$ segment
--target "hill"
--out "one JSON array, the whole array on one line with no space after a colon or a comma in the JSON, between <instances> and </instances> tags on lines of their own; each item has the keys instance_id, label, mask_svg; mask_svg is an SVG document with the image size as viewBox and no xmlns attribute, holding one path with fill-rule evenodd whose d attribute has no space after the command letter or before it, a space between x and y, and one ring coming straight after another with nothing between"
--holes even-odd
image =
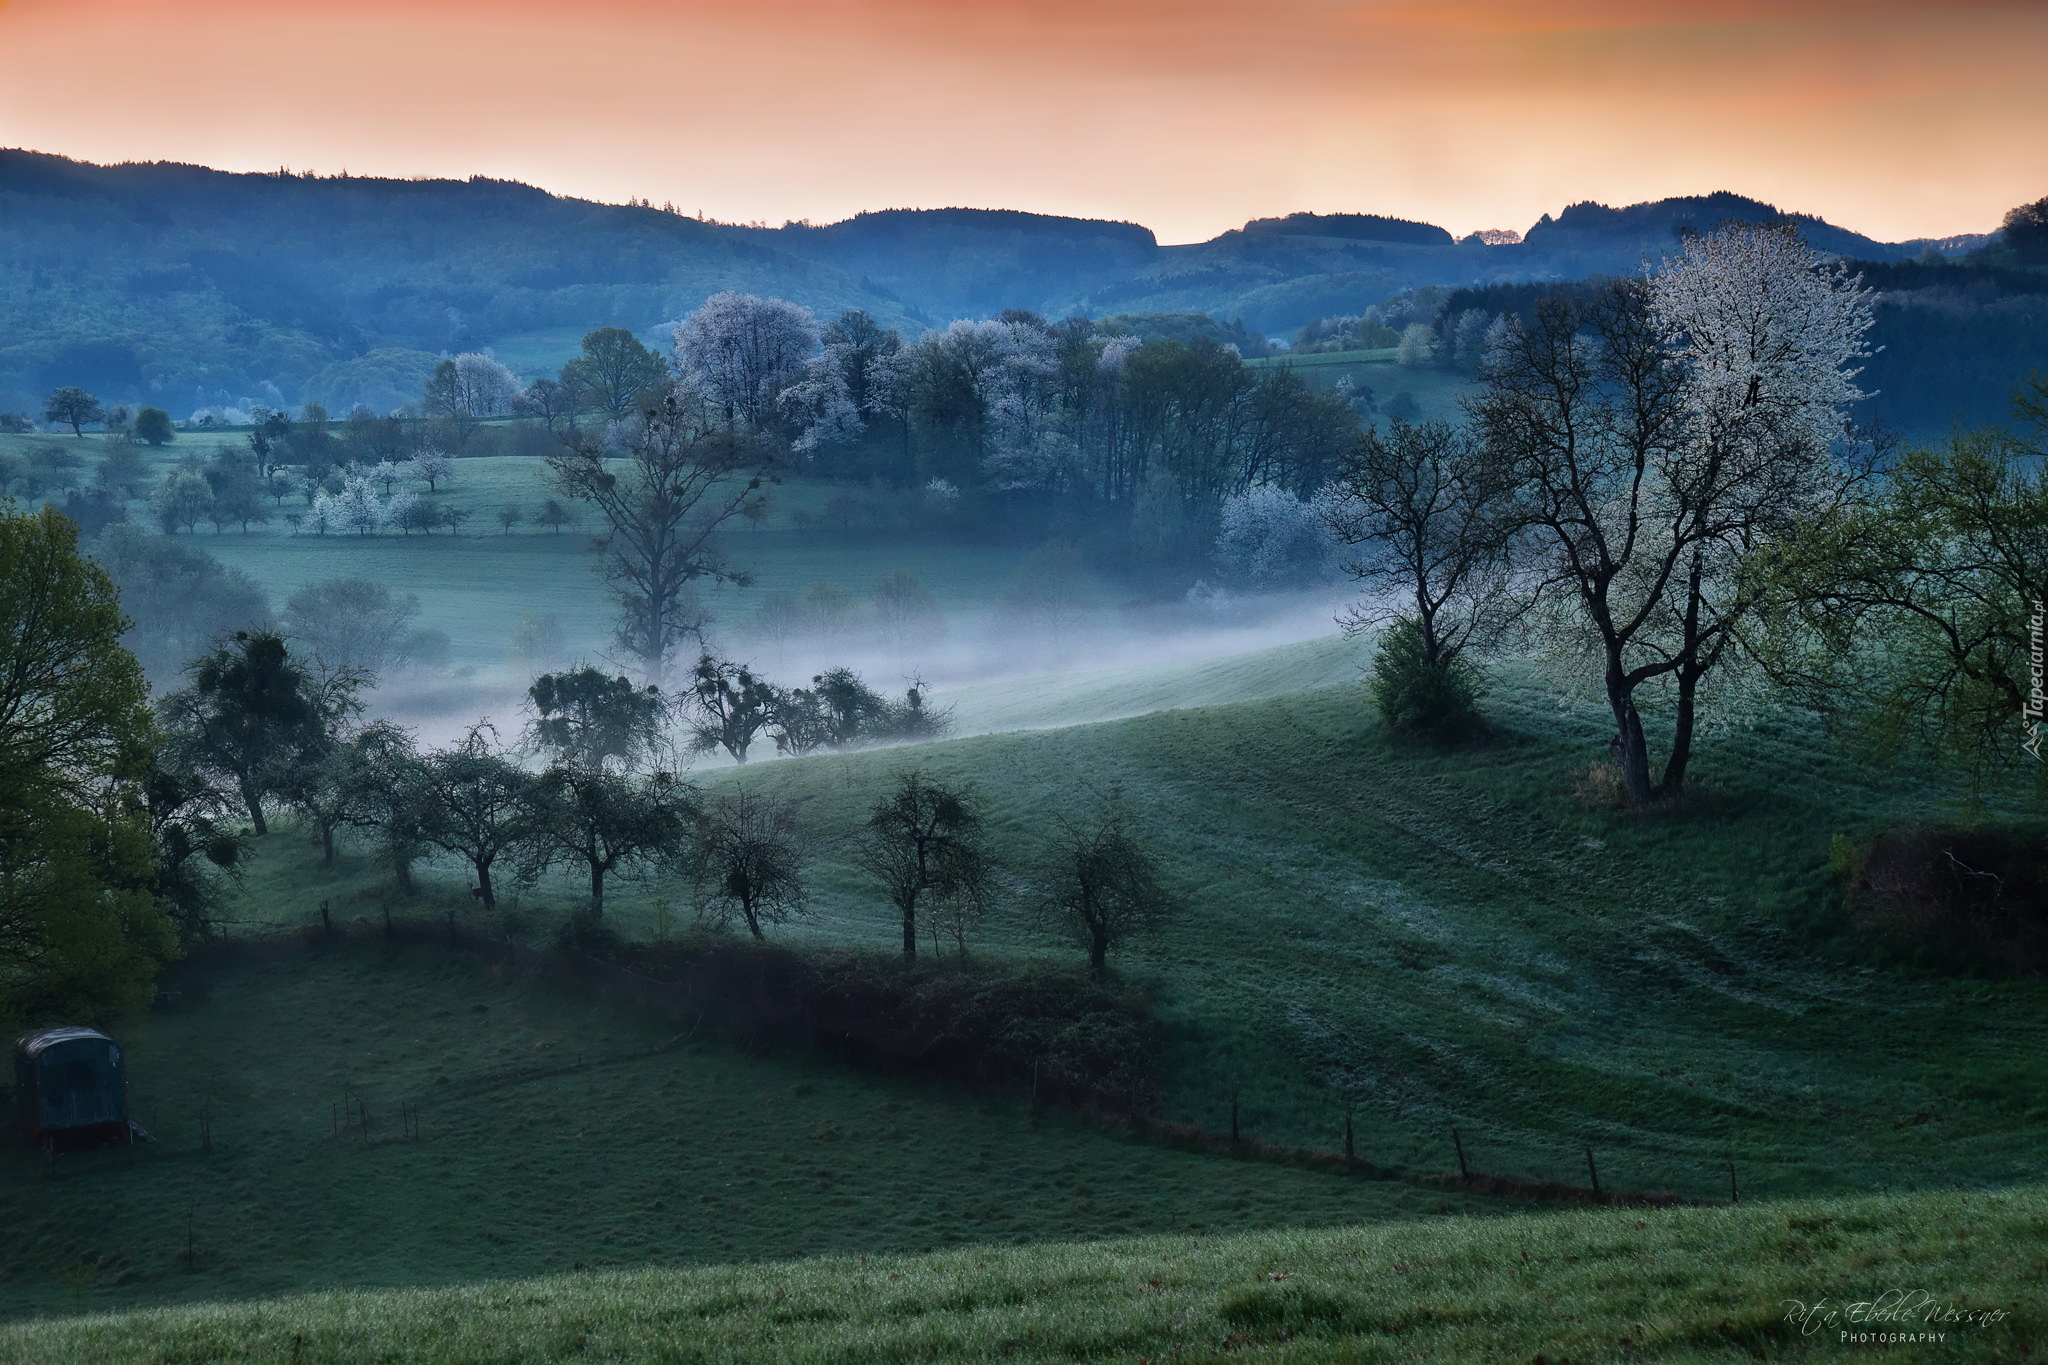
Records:
<instances>
[{"instance_id":1,"label":"hill","mask_svg":"<svg viewBox=\"0 0 2048 1365\"><path fill-rule=\"evenodd\" d=\"M885 210L826 225L745 226L700 221L648 205L598 205L511 182L235 174L176 164L96 166L24 151L0 151L0 411L36 412L50 388L77 383L113 400L157 402L179 416L208 404L325 402L339 411L359 401L384 410L412 395L435 354L490 346L532 372L554 369L588 328L620 324L652 337L721 288L782 295L824 314L857 307L912 330L1013 307L1060 315L1204 313L1273 332L1361 308L1404 287L1565 278L1628 268L1669 245L1676 227L1722 217L1776 216L1776 209L1728 195L1619 209L1576 204L1516 247L1452 241L1441 228L1366 215L1299 215L1255 221L1206 243L1162 247L1143 226L978 209ZM1881 245L1808 217L1796 220L1817 244L1877 260L1913 256L1922 244Z\"/></svg>"},{"instance_id":2,"label":"hill","mask_svg":"<svg viewBox=\"0 0 2048 1365\"><path fill-rule=\"evenodd\" d=\"M1872 1358L1956 1361L2027 1360L2048 1327L2039 1297L2048 1196L2031 1186L1991 1197L1939 1193L1713 1209L1581 1213L956 1251L934 1256L836 1258L734 1268L574 1275L428 1291L312 1294L270 1301L67 1319L0 1328L0 1360L332 1362L629 1360L862 1362L1173 1360L1767 1360L1868 1352Z\"/></svg>"}]
</instances>

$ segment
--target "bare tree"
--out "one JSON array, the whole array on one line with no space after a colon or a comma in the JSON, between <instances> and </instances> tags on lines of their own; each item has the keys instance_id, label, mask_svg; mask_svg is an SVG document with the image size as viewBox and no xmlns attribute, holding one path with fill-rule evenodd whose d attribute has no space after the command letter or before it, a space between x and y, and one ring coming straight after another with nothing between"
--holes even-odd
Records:
<instances>
[{"instance_id":1,"label":"bare tree","mask_svg":"<svg viewBox=\"0 0 2048 1365\"><path fill-rule=\"evenodd\" d=\"M1092 972L1105 973L1107 954L1137 934L1158 929L1179 913L1181 904L1162 879L1157 858L1139 842L1119 795L1113 792L1095 819L1082 822L1056 813L1057 831L1038 881L1042 903L1049 915L1078 937L1088 949Z\"/></svg>"},{"instance_id":2,"label":"bare tree","mask_svg":"<svg viewBox=\"0 0 2048 1365\"><path fill-rule=\"evenodd\" d=\"M472 892L487 910L496 908L492 871L501 857L525 848L535 833L534 778L497 747L495 730L486 721L472 727L454 747L427 754L414 771L416 788L408 808L416 811L423 840L467 860L478 880Z\"/></svg>"},{"instance_id":3,"label":"bare tree","mask_svg":"<svg viewBox=\"0 0 2048 1365\"><path fill-rule=\"evenodd\" d=\"M640 661L649 679L659 683L674 652L687 640L701 637L703 621L694 590L699 580L745 584L750 576L728 567L718 533L737 518L757 519L764 509L770 456L764 445L716 424L696 396L670 392L632 430L624 459L609 458L602 440L585 437L548 460L563 493L594 505L605 519L602 569L619 604L618 645Z\"/></svg>"},{"instance_id":4,"label":"bare tree","mask_svg":"<svg viewBox=\"0 0 2048 1365\"><path fill-rule=\"evenodd\" d=\"M681 695L693 712L691 746L699 754L723 748L736 763L744 766L755 738L776 719L777 690L747 666L702 655Z\"/></svg>"},{"instance_id":5,"label":"bare tree","mask_svg":"<svg viewBox=\"0 0 2048 1365\"><path fill-rule=\"evenodd\" d=\"M718 922L739 918L757 942L764 939L763 924L782 924L809 912L803 874L806 841L792 804L737 789L710 802L700 818L690 865L697 902Z\"/></svg>"},{"instance_id":6,"label":"bare tree","mask_svg":"<svg viewBox=\"0 0 2048 1365\"><path fill-rule=\"evenodd\" d=\"M1344 568L1372 594L1341 618L1347 633L1369 632L1396 617L1409 617L1419 631L1429 665L1458 658L1469 645L1486 642L1513 617L1507 582L1516 490L1508 471L1490 457L1484 444L1450 423L1411 424L1396 418L1385 435L1369 428L1341 469L1329 507L1329 527L1338 540L1358 550Z\"/></svg>"},{"instance_id":7,"label":"bare tree","mask_svg":"<svg viewBox=\"0 0 2048 1365\"><path fill-rule=\"evenodd\" d=\"M607 881L611 875L672 858L681 852L689 827L693 790L666 771L639 776L557 762L544 771L533 785L531 801L533 835L522 871L528 877L549 866L565 862L588 872L590 916L602 919Z\"/></svg>"},{"instance_id":8,"label":"bare tree","mask_svg":"<svg viewBox=\"0 0 2048 1365\"><path fill-rule=\"evenodd\" d=\"M942 785L914 769L898 774L894 789L873 805L859 837L856 863L878 881L901 918L903 955L907 964L916 960L919 905L956 898L978 905L991 889L990 860L983 844L983 819L972 789Z\"/></svg>"}]
</instances>

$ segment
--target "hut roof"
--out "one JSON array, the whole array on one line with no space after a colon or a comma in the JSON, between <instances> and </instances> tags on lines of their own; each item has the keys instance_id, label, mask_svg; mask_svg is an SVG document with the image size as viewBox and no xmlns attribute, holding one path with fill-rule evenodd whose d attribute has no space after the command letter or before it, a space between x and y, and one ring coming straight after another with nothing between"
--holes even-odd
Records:
<instances>
[{"instance_id":1,"label":"hut roof","mask_svg":"<svg viewBox=\"0 0 2048 1365\"><path fill-rule=\"evenodd\" d=\"M111 1039L93 1029L77 1026L60 1026L27 1033L17 1040L17 1052L32 1060L48 1047L61 1042L95 1040L112 1043Z\"/></svg>"}]
</instances>

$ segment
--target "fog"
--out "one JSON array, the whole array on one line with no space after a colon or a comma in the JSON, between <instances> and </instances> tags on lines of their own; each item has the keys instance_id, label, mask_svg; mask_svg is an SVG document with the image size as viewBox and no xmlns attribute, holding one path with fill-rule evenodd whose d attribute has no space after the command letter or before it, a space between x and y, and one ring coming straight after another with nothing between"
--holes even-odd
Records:
<instances>
[{"instance_id":1,"label":"fog","mask_svg":"<svg viewBox=\"0 0 2048 1365\"><path fill-rule=\"evenodd\" d=\"M748 665L779 686L808 685L814 673L849 666L879 692L898 697L914 682L923 684L930 705L949 712L955 736L1096 722L1180 707L1246 700L1355 678L1364 650L1339 634L1336 619L1351 599L1338 585L1314 589L1252 594L1204 593L1171 603L1092 608L1055 623L1023 621L996 611L949 613L935 638L886 643L878 631L855 629L826 639L800 635L769 643L714 624L705 634L710 653ZM526 690L534 673L586 663L637 678L639 665L599 646L522 667L510 661L465 667L439 674L399 673L382 679L368 699L372 713L414 729L423 745L447 744L480 720L492 723L506 742L514 741L530 716ZM671 664L666 690L676 689L694 658L686 654ZM697 759L697 767L717 767L730 761L718 754Z\"/></svg>"}]
</instances>

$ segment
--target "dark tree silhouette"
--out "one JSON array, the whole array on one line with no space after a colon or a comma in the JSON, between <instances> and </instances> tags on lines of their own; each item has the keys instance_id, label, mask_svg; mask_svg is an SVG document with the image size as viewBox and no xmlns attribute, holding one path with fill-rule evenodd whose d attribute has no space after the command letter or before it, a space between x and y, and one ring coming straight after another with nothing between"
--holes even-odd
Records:
<instances>
[{"instance_id":1,"label":"dark tree silhouette","mask_svg":"<svg viewBox=\"0 0 2048 1365\"><path fill-rule=\"evenodd\" d=\"M977 905L987 898L992 868L983 840L983 821L977 798L969 787L950 787L931 781L918 769L899 774L894 789L873 805L859 837L855 861L877 881L901 916L904 961L915 962L918 906L936 898Z\"/></svg>"}]
</instances>

